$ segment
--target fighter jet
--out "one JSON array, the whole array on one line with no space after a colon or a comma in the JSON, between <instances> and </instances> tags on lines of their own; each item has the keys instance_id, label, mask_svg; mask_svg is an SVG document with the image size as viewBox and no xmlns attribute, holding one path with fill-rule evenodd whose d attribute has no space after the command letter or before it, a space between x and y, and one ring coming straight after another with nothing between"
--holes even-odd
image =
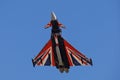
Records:
<instances>
[{"instance_id":1,"label":"fighter jet","mask_svg":"<svg viewBox=\"0 0 120 80\"><path fill-rule=\"evenodd\" d=\"M51 21L44 27L47 28L52 27L51 31L51 35L50 39L40 52L38 54L35 58L32 59L33 66L35 67L35 65L42 66L56 66L57 70L58 68L60 72L63 73L65 71L67 73L68 73L71 66L89 65L92 65L92 61L91 57L90 59L88 58L76 49L70 44L61 36L61 32L62 32L61 28L65 28L63 27L65 26L58 21L56 16L54 12L52 12L51 15Z\"/></svg>"}]
</instances>

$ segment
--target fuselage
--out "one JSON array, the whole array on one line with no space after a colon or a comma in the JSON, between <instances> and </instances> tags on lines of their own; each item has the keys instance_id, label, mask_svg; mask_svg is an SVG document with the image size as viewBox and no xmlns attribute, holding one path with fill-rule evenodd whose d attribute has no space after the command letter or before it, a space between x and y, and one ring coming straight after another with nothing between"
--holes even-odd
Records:
<instances>
[{"instance_id":1,"label":"fuselage","mask_svg":"<svg viewBox=\"0 0 120 80\"><path fill-rule=\"evenodd\" d=\"M66 71L67 72L69 68L69 63L67 58L66 51L64 44L64 40L61 36L61 30L58 24L58 21L57 20L53 20L52 22L51 20L52 28L51 33L52 31L51 36L52 44L54 55L55 53L54 57L56 62L56 66L61 72Z\"/></svg>"},{"instance_id":2,"label":"fuselage","mask_svg":"<svg viewBox=\"0 0 120 80\"><path fill-rule=\"evenodd\" d=\"M56 20L51 20L52 27L52 31L50 31L54 34L58 33L58 35L61 31L61 30L58 25L58 21Z\"/></svg>"}]
</instances>

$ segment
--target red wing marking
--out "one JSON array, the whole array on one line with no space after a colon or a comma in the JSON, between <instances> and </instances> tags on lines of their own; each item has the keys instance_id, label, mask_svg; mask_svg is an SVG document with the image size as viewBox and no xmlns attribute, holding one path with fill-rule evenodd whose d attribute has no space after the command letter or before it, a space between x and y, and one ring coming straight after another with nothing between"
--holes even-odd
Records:
<instances>
[{"instance_id":1,"label":"red wing marking","mask_svg":"<svg viewBox=\"0 0 120 80\"><path fill-rule=\"evenodd\" d=\"M50 39L48 42L39 53L33 60L35 64L42 66L55 66L54 55L52 54L54 54L52 50L52 41Z\"/></svg>"},{"instance_id":2,"label":"red wing marking","mask_svg":"<svg viewBox=\"0 0 120 80\"><path fill-rule=\"evenodd\" d=\"M90 65L90 61L87 57L77 50L70 44L65 40L64 39L65 49L66 47L66 52L70 66L84 65L88 65L88 62Z\"/></svg>"}]
</instances>

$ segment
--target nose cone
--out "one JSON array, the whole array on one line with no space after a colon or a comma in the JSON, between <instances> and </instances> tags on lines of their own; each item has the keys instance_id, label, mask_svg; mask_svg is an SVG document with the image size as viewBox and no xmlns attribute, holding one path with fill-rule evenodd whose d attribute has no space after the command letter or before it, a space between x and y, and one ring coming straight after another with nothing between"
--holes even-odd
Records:
<instances>
[{"instance_id":1,"label":"nose cone","mask_svg":"<svg viewBox=\"0 0 120 80\"><path fill-rule=\"evenodd\" d=\"M57 20L57 18L54 12L51 12L51 20Z\"/></svg>"}]
</instances>

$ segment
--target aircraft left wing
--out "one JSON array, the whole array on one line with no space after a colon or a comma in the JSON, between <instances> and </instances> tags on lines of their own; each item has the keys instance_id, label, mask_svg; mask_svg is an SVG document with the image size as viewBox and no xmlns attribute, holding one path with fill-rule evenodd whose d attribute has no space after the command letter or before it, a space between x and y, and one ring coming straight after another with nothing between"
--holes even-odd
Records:
<instances>
[{"instance_id":1,"label":"aircraft left wing","mask_svg":"<svg viewBox=\"0 0 120 80\"><path fill-rule=\"evenodd\" d=\"M88 65L88 64L92 65L92 59L88 59L87 57L77 50L70 44L65 40L64 39L65 49L66 47L66 52L69 63L70 66L74 66L83 65Z\"/></svg>"}]
</instances>

